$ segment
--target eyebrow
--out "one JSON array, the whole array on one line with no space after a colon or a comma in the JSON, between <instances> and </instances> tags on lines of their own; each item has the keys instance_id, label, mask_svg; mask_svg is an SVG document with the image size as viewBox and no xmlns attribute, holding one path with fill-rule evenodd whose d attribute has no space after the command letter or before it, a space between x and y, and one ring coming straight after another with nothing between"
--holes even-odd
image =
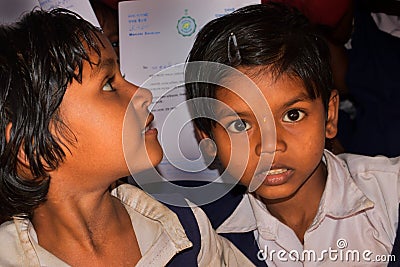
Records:
<instances>
[{"instance_id":1,"label":"eyebrow","mask_svg":"<svg viewBox=\"0 0 400 267\"><path fill-rule=\"evenodd\" d=\"M246 116L246 113L240 112L235 111L232 107L230 108L228 108L224 106L224 107L216 109L215 114L217 118L221 118L234 116L235 117L241 117Z\"/></svg>"},{"instance_id":2,"label":"eyebrow","mask_svg":"<svg viewBox=\"0 0 400 267\"><path fill-rule=\"evenodd\" d=\"M312 99L309 95L304 93L300 93L300 94L294 97L290 100L284 104L283 105L284 108L287 108L299 102L303 102L304 101L308 102L312 101Z\"/></svg>"},{"instance_id":3,"label":"eyebrow","mask_svg":"<svg viewBox=\"0 0 400 267\"><path fill-rule=\"evenodd\" d=\"M101 59L98 65L94 68L93 67L92 75L98 75L101 70L105 69L109 69L114 70L114 68L116 68L117 63L116 65L115 59L111 58L104 58L106 59Z\"/></svg>"}]
</instances>

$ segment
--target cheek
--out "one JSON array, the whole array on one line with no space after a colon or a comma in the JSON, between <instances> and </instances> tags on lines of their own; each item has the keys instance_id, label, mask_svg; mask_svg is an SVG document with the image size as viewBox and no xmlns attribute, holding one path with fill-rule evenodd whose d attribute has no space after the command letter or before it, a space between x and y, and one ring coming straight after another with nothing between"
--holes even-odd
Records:
<instances>
[{"instance_id":1,"label":"cheek","mask_svg":"<svg viewBox=\"0 0 400 267\"><path fill-rule=\"evenodd\" d=\"M215 141L217 145L217 155L219 160L225 169L227 167L230 161L231 155L231 144L229 140L225 140L224 143L222 140L218 140L216 137Z\"/></svg>"},{"instance_id":2,"label":"cheek","mask_svg":"<svg viewBox=\"0 0 400 267\"><path fill-rule=\"evenodd\" d=\"M143 135L142 134L142 129L144 129L144 125L142 126L139 122L139 120L135 112L127 112L123 125L123 131L122 131L124 150L125 148L125 153L133 153L132 157L134 158L139 148L144 147L144 144L145 140Z\"/></svg>"},{"instance_id":3,"label":"cheek","mask_svg":"<svg viewBox=\"0 0 400 267\"><path fill-rule=\"evenodd\" d=\"M286 131L292 136L299 145L304 146L304 149L314 148L318 146L324 147L325 133L325 118L322 116L314 116L314 119L298 125L294 127L286 127Z\"/></svg>"},{"instance_id":4,"label":"cheek","mask_svg":"<svg viewBox=\"0 0 400 267\"><path fill-rule=\"evenodd\" d=\"M112 155L110 158L120 159L123 154L122 149L122 136L124 112L120 110L115 109L111 112L103 108L101 109L93 105L91 109L83 110L82 108L79 114L70 114L69 119L70 124L67 124L76 136L77 142L77 148L84 159L85 154L93 156L94 158L99 157L107 157L107 155Z\"/></svg>"},{"instance_id":5,"label":"cheek","mask_svg":"<svg viewBox=\"0 0 400 267\"><path fill-rule=\"evenodd\" d=\"M310 137L310 147L314 147L315 150L320 151L325 147L325 142L326 136L325 131L326 133L325 125L325 121L322 117L320 121L315 123L314 131L313 132L313 136Z\"/></svg>"},{"instance_id":6,"label":"cheek","mask_svg":"<svg viewBox=\"0 0 400 267\"><path fill-rule=\"evenodd\" d=\"M300 146L302 151L298 151L298 154L308 155L310 155L306 157L311 161L314 162L319 162L322 156L324 148L325 148L325 129L321 123L317 125L319 126L314 127L313 130L309 130L307 135L304 136L304 145Z\"/></svg>"},{"instance_id":7,"label":"cheek","mask_svg":"<svg viewBox=\"0 0 400 267\"><path fill-rule=\"evenodd\" d=\"M216 139L217 147L217 155L219 160L224 168L224 170L237 180L241 180L242 179L247 180L247 177L252 177L252 173L254 172L255 166L257 162L257 158L255 158L254 153L249 153L251 152L247 147L246 142L240 142L233 137L232 143L230 140L228 136L221 141Z\"/></svg>"},{"instance_id":8,"label":"cheek","mask_svg":"<svg viewBox=\"0 0 400 267\"><path fill-rule=\"evenodd\" d=\"M255 155L252 142L247 133L229 133L224 129L217 126L213 133L214 138L217 148L217 155L218 159L222 165L225 170L236 179L240 179L255 168L251 165L256 165L258 159Z\"/></svg>"}]
</instances>

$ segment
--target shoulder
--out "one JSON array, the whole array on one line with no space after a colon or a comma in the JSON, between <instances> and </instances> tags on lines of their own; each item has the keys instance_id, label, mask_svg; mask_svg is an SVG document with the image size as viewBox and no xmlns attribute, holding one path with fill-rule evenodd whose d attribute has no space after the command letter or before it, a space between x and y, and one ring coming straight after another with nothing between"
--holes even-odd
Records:
<instances>
[{"instance_id":1,"label":"shoulder","mask_svg":"<svg viewBox=\"0 0 400 267\"><path fill-rule=\"evenodd\" d=\"M336 163L336 174L346 176L342 178L352 180L359 190L370 200L374 203L374 208L367 211L370 219L373 217L381 221L379 224L390 224L394 230L397 226L399 212L398 210L400 199L400 158L390 158L382 156L373 157L349 154L342 154L336 157L331 157Z\"/></svg>"},{"instance_id":2,"label":"shoulder","mask_svg":"<svg viewBox=\"0 0 400 267\"><path fill-rule=\"evenodd\" d=\"M16 247L19 251L18 245L20 242L18 236L17 228L14 222L12 221L7 221L0 225L0 239L1 241L11 245L13 248L13 250L16 250ZM3 245L0 249L0 254L5 251L6 247L4 246L3 248Z\"/></svg>"},{"instance_id":3,"label":"shoulder","mask_svg":"<svg viewBox=\"0 0 400 267\"><path fill-rule=\"evenodd\" d=\"M390 186L396 186L400 179L400 157L396 158L390 158L383 156L377 156L373 157L354 154L347 154L347 153L336 155L326 151L324 155L327 161L328 171L331 175L349 177L358 185L371 185L373 184L385 187Z\"/></svg>"},{"instance_id":4,"label":"shoulder","mask_svg":"<svg viewBox=\"0 0 400 267\"><path fill-rule=\"evenodd\" d=\"M176 213L185 230L188 237L193 242L193 247L176 257L173 262L173 266L244 266L252 266L252 264L233 244L223 237L217 234L212 225L206 213L200 207L188 200L184 196L177 194L169 194L166 196L162 196L163 202L167 200L166 204L172 211ZM178 203L181 205L176 205Z\"/></svg>"},{"instance_id":5,"label":"shoulder","mask_svg":"<svg viewBox=\"0 0 400 267\"><path fill-rule=\"evenodd\" d=\"M383 156L374 156L376 157L358 155L354 154L348 154L344 153L346 154L341 154L336 156L345 162L351 174L357 175L362 174L366 174L368 173L374 175L393 175L399 177L400 165L400 157L391 158Z\"/></svg>"},{"instance_id":6,"label":"shoulder","mask_svg":"<svg viewBox=\"0 0 400 267\"><path fill-rule=\"evenodd\" d=\"M337 157L342 161L343 168L347 169L351 177L360 189L370 197L375 194L380 194L387 196L396 197L396 203L399 202L400 189L400 157L394 158L390 158L382 156L377 156L373 157L349 154L342 154Z\"/></svg>"},{"instance_id":7,"label":"shoulder","mask_svg":"<svg viewBox=\"0 0 400 267\"><path fill-rule=\"evenodd\" d=\"M130 214L134 213L136 215L142 216L148 218L149 220L156 221L162 224L171 224L179 223L175 213L174 213L165 205L158 200L157 195L151 195L133 185L128 184L124 184L119 186L112 191L112 195L119 199L125 206Z\"/></svg>"},{"instance_id":8,"label":"shoulder","mask_svg":"<svg viewBox=\"0 0 400 267\"><path fill-rule=\"evenodd\" d=\"M16 226L13 221L7 221L0 225L0 239L2 244L8 244L0 246L0 266L23 266L23 261L24 255L20 240L17 233Z\"/></svg>"},{"instance_id":9,"label":"shoulder","mask_svg":"<svg viewBox=\"0 0 400 267\"><path fill-rule=\"evenodd\" d=\"M184 230L176 214L165 205L150 195L135 186L128 184L124 184L119 186L112 191L112 195L118 198L122 202L131 218L133 225L147 230L148 231L141 231L139 235L143 235L146 239L157 238L157 232L165 231L174 243L177 248L184 249L191 246L190 242L184 234Z\"/></svg>"},{"instance_id":10,"label":"shoulder","mask_svg":"<svg viewBox=\"0 0 400 267\"><path fill-rule=\"evenodd\" d=\"M199 266L254 266L254 264L232 243L227 239L222 236L217 234L213 228L210 221L205 213L200 207L196 206L192 206L192 209L198 223L199 228L201 236L201 248L199 252L198 259Z\"/></svg>"},{"instance_id":11,"label":"shoulder","mask_svg":"<svg viewBox=\"0 0 400 267\"><path fill-rule=\"evenodd\" d=\"M188 239L193 243L193 247L185 250L177 254L167 266L252 266L252 264L237 248L224 238L216 233L211 224L206 214L201 208L189 201L186 197L179 194L167 193L169 194L152 194L153 198L138 188L133 188L129 185L118 187L112 194L119 198L126 205L137 212L140 212L143 216L160 221L164 227L173 229L177 227L183 229ZM153 197L160 200L162 202L156 201Z\"/></svg>"},{"instance_id":12,"label":"shoulder","mask_svg":"<svg viewBox=\"0 0 400 267\"><path fill-rule=\"evenodd\" d=\"M176 256L176 258L167 266L252 266L251 262L229 241L216 233L206 213L198 206L188 200L181 195L175 194L169 194L166 196L162 197L163 201L169 199L171 204L165 203L178 217L185 230L186 234L193 244L193 247ZM175 205L180 201L180 205Z\"/></svg>"}]
</instances>

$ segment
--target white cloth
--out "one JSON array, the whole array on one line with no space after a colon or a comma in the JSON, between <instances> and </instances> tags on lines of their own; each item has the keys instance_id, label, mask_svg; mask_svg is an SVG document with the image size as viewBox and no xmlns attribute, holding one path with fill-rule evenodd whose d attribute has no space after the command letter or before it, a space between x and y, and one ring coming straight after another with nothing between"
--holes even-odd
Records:
<instances>
[{"instance_id":1,"label":"white cloth","mask_svg":"<svg viewBox=\"0 0 400 267\"><path fill-rule=\"evenodd\" d=\"M371 13L371 15L375 22L377 26L380 30L400 38L400 16L388 15L384 13ZM400 1L400 0L396 0L396 1Z\"/></svg>"},{"instance_id":2,"label":"white cloth","mask_svg":"<svg viewBox=\"0 0 400 267\"><path fill-rule=\"evenodd\" d=\"M390 34L393 36L400 38L400 16L388 15L384 13L371 13L371 15L375 22L377 26L380 30Z\"/></svg>"},{"instance_id":3,"label":"white cloth","mask_svg":"<svg viewBox=\"0 0 400 267\"><path fill-rule=\"evenodd\" d=\"M130 216L134 229L141 229L135 231L142 257L136 266L165 266L174 255L187 248L192 246L176 214L141 190L131 185L121 185L112 191L112 194L121 200ZM40 266L63 267L68 265L43 248L38 243L37 236L32 224L28 219L14 218L14 220L4 223L0 226L0 266L4 267L19 266ZM192 207L193 212L198 222L201 236L201 248L198 258L198 266L252 266L247 258L235 247L225 239L217 235L212 228L206 216L200 208Z\"/></svg>"},{"instance_id":4,"label":"white cloth","mask_svg":"<svg viewBox=\"0 0 400 267\"><path fill-rule=\"evenodd\" d=\"M255 237L260 248L265 254L258 253L260 257L264 257L268 266L386 266L395 238L398 221L400 166L400 158L369 157L347 154L343 154L337 157L326 150L324 154L328 171L327 181L317 214L304 236L304 246L298 239L293 230L271 215L262 202L251 194L247 193L232 215L217 229L217 233L224 233L254 231ZM298 254L301 261L293 260ZM385 257L385 262L378 262ZM360 259L356 260L358 254Z\"/></svg>"}]
</instances>

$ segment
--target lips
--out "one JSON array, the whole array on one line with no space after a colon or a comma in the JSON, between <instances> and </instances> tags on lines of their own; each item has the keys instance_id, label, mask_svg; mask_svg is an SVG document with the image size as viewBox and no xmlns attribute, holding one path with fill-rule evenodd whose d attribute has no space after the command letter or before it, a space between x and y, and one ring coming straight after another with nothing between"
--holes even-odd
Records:
<instances>
[{"instance_id":1,"label":"lips","mask_svg":"<svg viewBox=\"0 0 400 267\"><path fill-rule=\"evenodd\" d=\"M142 131L142 134L145 135L157 133L157 129L153 128L152 129L151 123L152 123L154 119L154 115L152 113L148 113L150 114L147 117L147 118L146 122L145 127Z\"/></svg>"},{"instance_id":2,"label":"lips","mask_svg":"<svg viewBox=\"0 0 400 267\"><path fill-rule=\"evenodd\" d=\"M287 182L293 172L293 170L287 167L279 166L272 166L271 169L264 171L259 172L254 178L258 180L262 180L264 185L272 186L276 186L281 185Z\"/></svg>"},{"instance_id":3,"label":"lips","mask_svg":"<svg viewBox=\"0 0 400 267\"><path fill-rule=\"evenodd\" d=\"M269 175L267 176L278 175L283 173L289 170L285 168L281 168L279 169L272 169L270 170L265 174Z\"/></svg>"}]
</instances>

